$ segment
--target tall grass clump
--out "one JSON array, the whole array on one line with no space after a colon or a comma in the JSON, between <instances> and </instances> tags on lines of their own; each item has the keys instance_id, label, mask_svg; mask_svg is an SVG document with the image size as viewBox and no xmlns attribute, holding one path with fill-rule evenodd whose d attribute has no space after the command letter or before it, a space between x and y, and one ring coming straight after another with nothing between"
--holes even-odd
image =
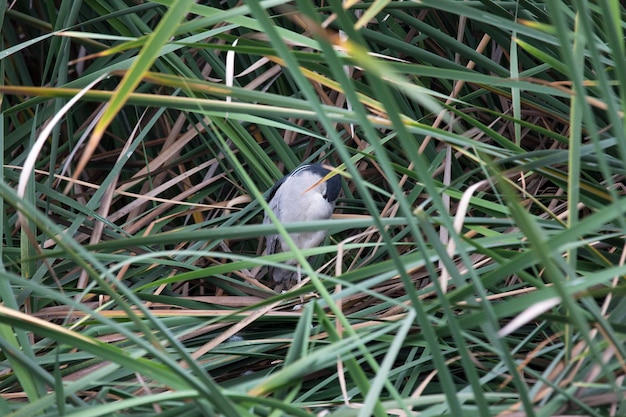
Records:
<instances>
[{"instance_id":1,"label":"tall grass clump","mask_svg":"<svg viewBox=\"0 0 626 417\"><path fill-rule=\"evenodd\" d=\"M0 310L0 415L15 417L50 416L488 416L625 415L626 340L624 287L626 58L623 36L626 13L621 3L584 1L510 2L433 0L368 2L131 0L1 2L2 42L0 53L2 128ZM303 224L262 225L266 190L301 162L323 161L336 167L344 187L333 219ZM329 237L322 246L297 253L263 255L263 235L327 228ZM267 267L298 255L304 282L286 292L276 291L264 275Z\"/></svg>"}]
</instances>

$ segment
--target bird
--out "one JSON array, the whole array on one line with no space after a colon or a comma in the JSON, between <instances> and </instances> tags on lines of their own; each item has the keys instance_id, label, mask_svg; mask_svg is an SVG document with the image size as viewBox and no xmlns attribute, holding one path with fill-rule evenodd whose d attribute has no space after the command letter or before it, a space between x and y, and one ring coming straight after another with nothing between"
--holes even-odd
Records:
<instances>
[{"instance_id":1,"label":"bird","mask_svg":"<svg viewBox=\"0 0 626 417\"><path fill-rule=\"evenodd\" d=\"M341 179L337 174L324 181L320 181L330 172L331 167L317 163L301 165L277 182L270 190L268 198L268 205L278 219L282 223L315 221L328 219L332 216L341 188ZM318 246L324 239L328 233L324 230L306 232L290 233L291 238L299 249L305 249ZM284 262L288 265L298 265L298 272L277 267L269 267L269 274L276 283L292 282L295 277L300 282L300 274L298 262L294 259ZM275 234L266 237L266 247L265 254L270 255L276 253L290 251L290 247L281 235ZM266 212L263 224L271 224L272 221Z\"/></svg>"}]
</instances>

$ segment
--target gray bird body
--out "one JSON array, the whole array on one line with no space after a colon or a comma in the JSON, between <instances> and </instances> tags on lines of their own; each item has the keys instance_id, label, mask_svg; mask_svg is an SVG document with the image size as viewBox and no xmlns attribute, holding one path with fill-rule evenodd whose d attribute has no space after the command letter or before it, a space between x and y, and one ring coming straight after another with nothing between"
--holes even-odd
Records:
<instances>
[{"instance_id":1,"label":"gray bird body","mask_svg":"<svg viewBox=\"0 0 626 417\"><path fill-rule=\"evenodd\" d=\"M275 184L269 195L269 206L281 223L302 222L329 219L332 215L341 187L340 177L336 175L312 188L317 183L331 171L318 164L307 164L299 167ZM290 233L290 236L298 248L302 249L311 248L319 245L325 239L326 231L320 230L310 232ZM266 238L266 254L290 251L289 246L280 235L271 235ZM275 283L293 279L297 276L297 272L279 268L270 268L269 272ZM272 221L266 213L263 223L268 224ZM296 259L285 262L289 265L297 265Z\"/></svg>"}]
</instances>

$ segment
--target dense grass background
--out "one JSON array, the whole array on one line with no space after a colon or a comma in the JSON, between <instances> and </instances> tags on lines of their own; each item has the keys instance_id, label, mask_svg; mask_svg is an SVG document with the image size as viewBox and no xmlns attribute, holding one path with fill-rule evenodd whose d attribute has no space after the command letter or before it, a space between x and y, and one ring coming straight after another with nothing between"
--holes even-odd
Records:
<instances>
[{"instance_id":1,"label":"dense grass background","mask_svg":"<svg viewBox=\"0 0 626 417\"><path fill-rule=\"evenodd\" d=\"M387 416L480 416L625 415L626 348L624 263L626 128L625 10L619 1L380 1L364 2L204 1L61 0L0 2L2 123L0 317L0 416ZM343 176L343 190L334 219L312 224L262 225L264 194L277 179L304 161L326 161ZM296 254L262 255L264 234L326 227L330 234L324 246ZM307 278L301 287L277 294L264 276L264 265L314 254L316 260L301 267Z\"/></svg>"}]
</instances>

